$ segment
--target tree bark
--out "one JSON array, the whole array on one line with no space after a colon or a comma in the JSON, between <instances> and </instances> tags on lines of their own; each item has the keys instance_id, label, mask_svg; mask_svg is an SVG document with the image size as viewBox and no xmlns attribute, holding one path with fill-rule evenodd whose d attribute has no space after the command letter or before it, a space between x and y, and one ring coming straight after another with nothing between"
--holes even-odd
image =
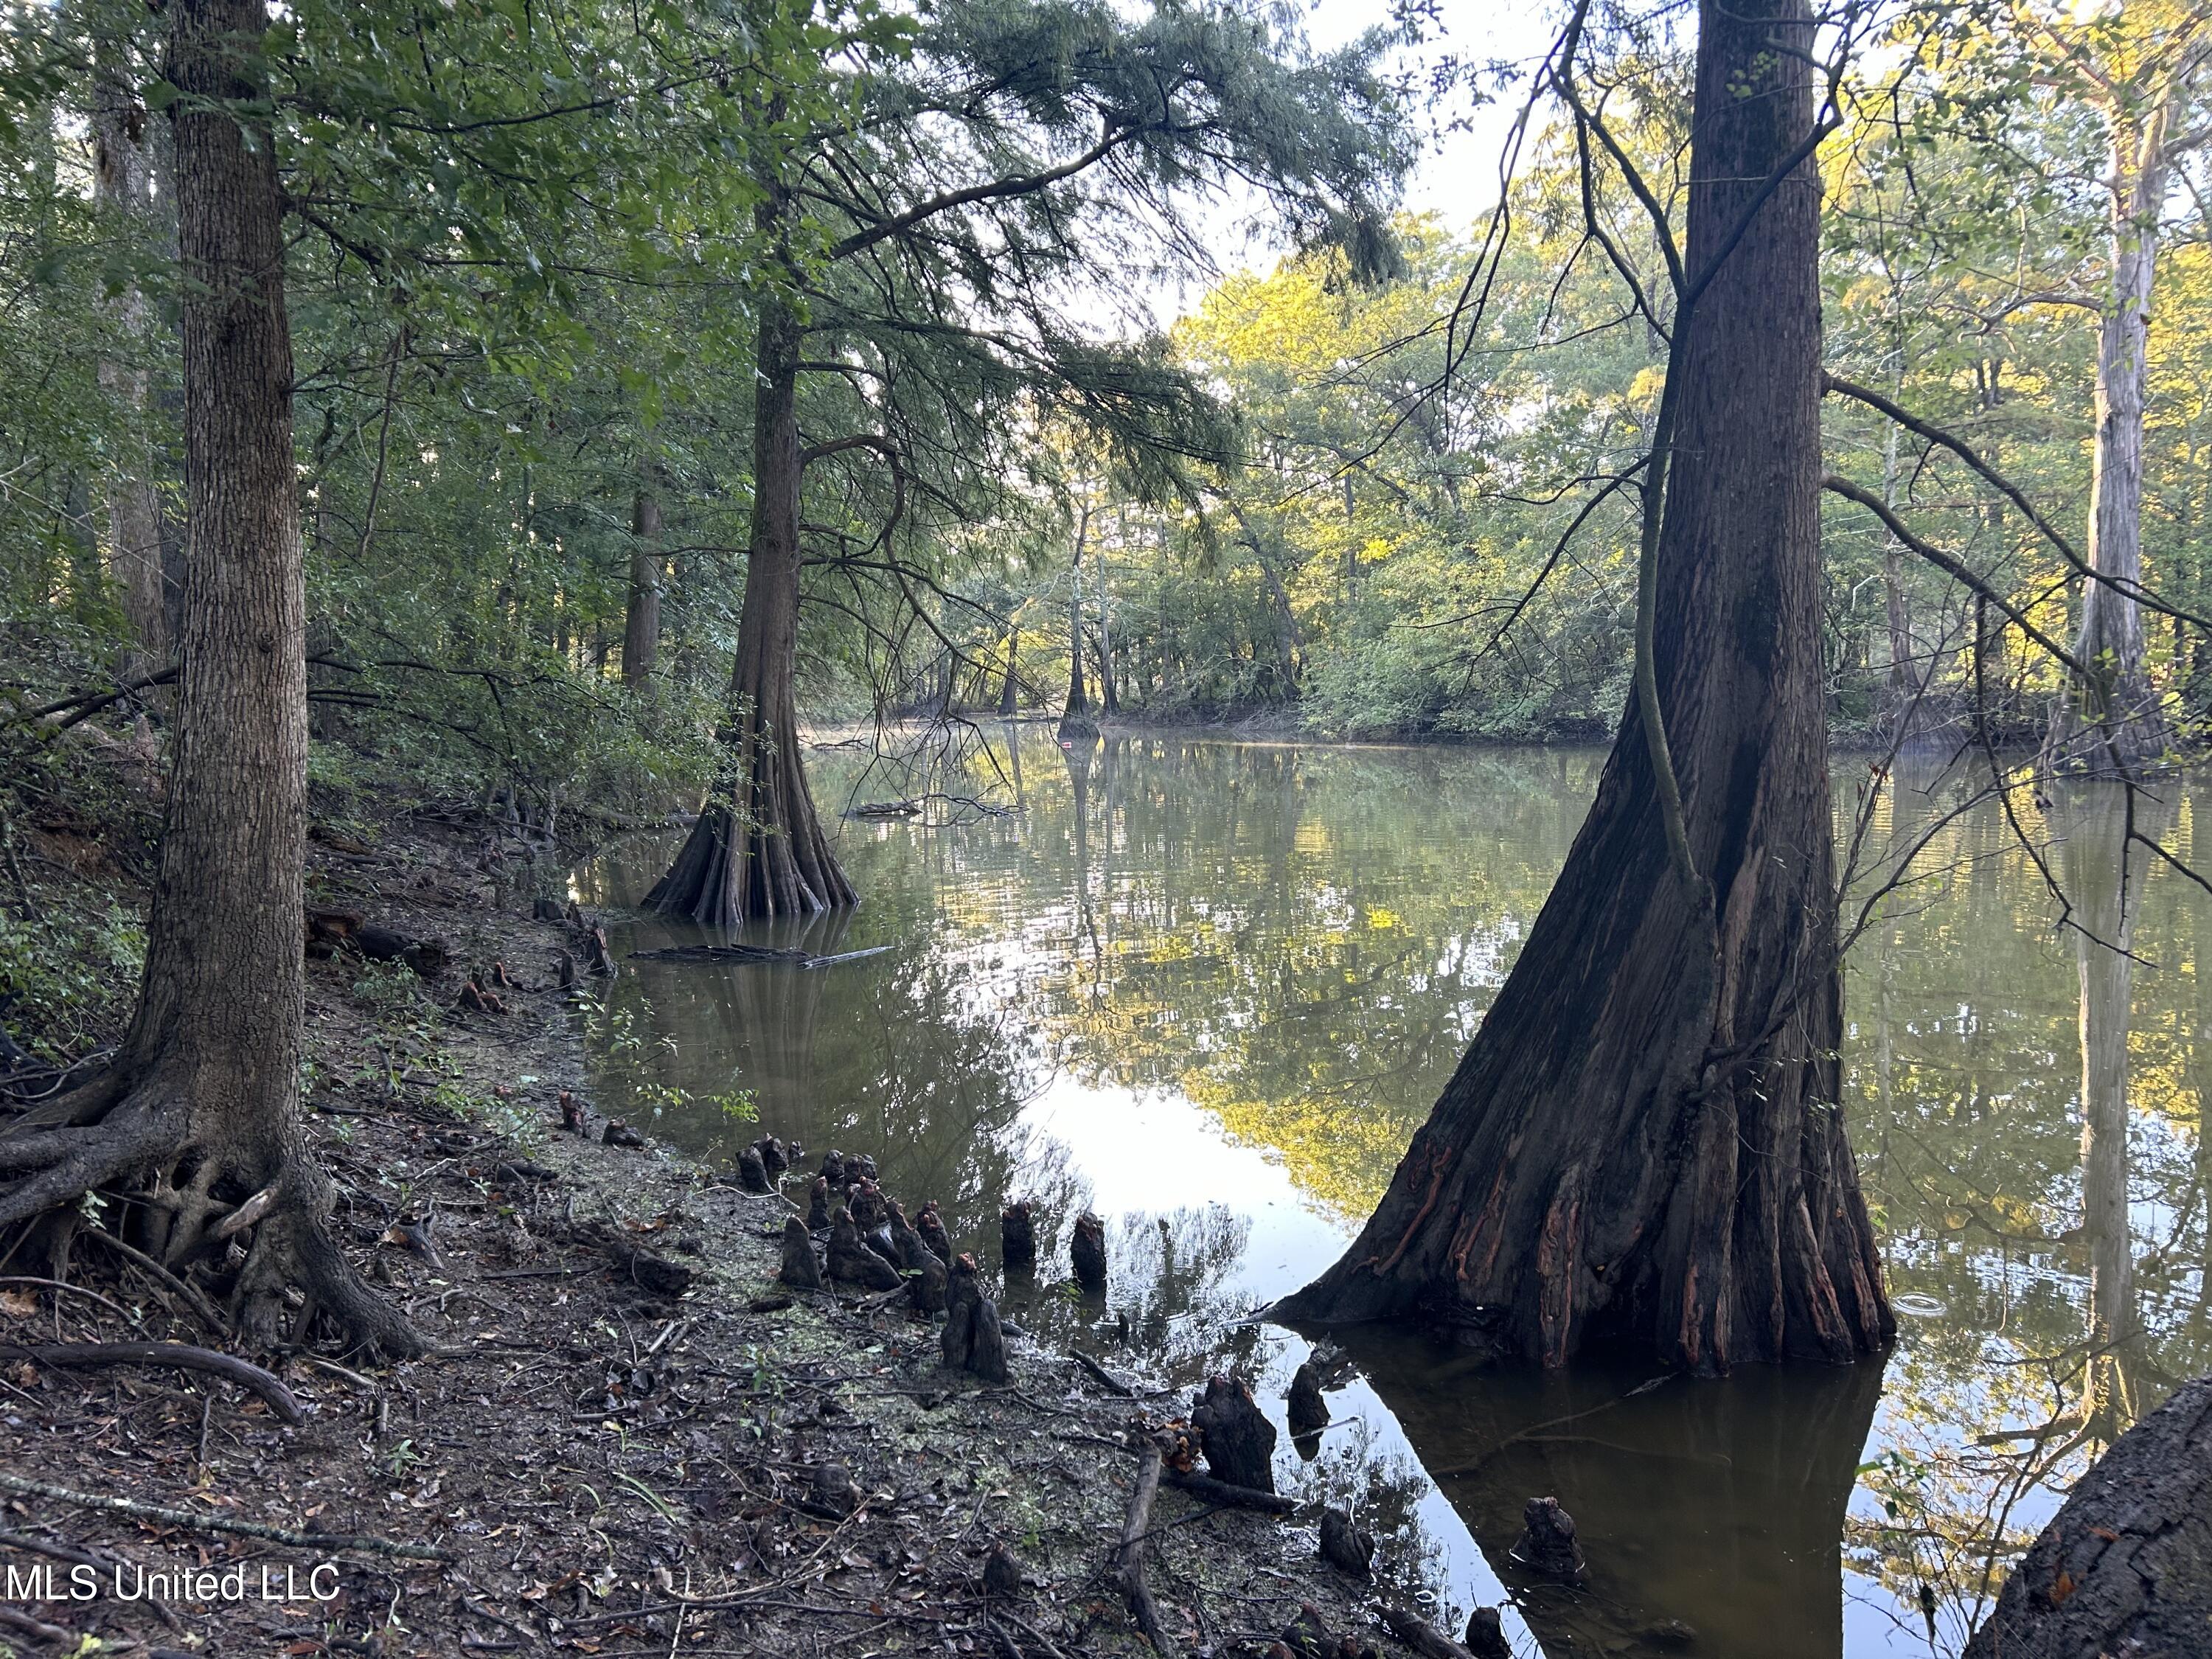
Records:
<instances>
[{"instance_id":1,"label":"tree bark","mask_svg":"<svg viewBox=\"0 0 2212 1659\"><path fill-rule=\"evenodd\" d=\"M172 639L163 580L161 505L146 424L149 409L149 376L143 362L129 357L101 362L99 382L123 410L128 427L119 462L106 482L109 561L137 648L125 673L141 672L166 664ZM125 243L134 242L153 210L153 163L145 111L118 62L119 50L104 37L96 52L92 129L96 201ZM151 313L144 292L133 280L109 303L117 331L136 355L148 341Z\"/></svg>"},{"instance_id":2,"label":"tree bark","mask_svg":"<svg viewBox=\"0 0 2212 1659\"><path fill-rule=\"evenodd\" d=\"M131 1215L151 1252L175 1265L235 1235L252 1238L233 1296L232 1316L254 1340L276 1340L290 1284L307 1293L291 1336L303 1341L324 1311L356 1343L404 1354L422 1346L405 1321L362 1288L327 1231L331 1184L304 1149L299 1109L305 992L301 942L307 747L304 583L291 427L292 361L284 298L282 195L261 76L264 0L179 0L172 7L171 78L185 95L174 106L189 532L174 754L139 1004L112 1068L100 1080L12 1123L0 1138L0 1169L17 1176L0 1198L0 1227L17 1224L127 1176L134 1188Z\"/></svg>"},{"instance_id":3,"label":"tree bark","mask_svg":"<svg viewBox=\"0 0 2212 1659\"><path fill-rule=\"evenodd\" d=\"M1002 718L1012 718L1018 711L1018 627L1011 628L1007 644L1006 666L996 712Z\"/></svg>"},{"instance_id":4,"label":"tree bark","mask_svg":"<svg viewBox=\"0 0 2212 1659\"><path fill-rule=\"evenodd\" d=\"M2163 753L2172 737L2147 674L2141 603L2144 418L2148 376L2148 331L2160 217L2172 168L2165 149L2175 106L2185 94L2186 82L2180 82L2139 118L2119 106L2107 111L2112 127L2111 273L2100 326L2088 563L2103 580L2085 583L2074 651L2090 677L2067 687L2055 712L2046 753L2057 768L2110 773L2128 771Z\"/></svg>"},{"instance_id":5,"label":"tree bark","mask_svg":"<svg viewBox=\"0 0 2212 1659\"><path fill-rule=\"evenodd\" d=\"M647 896L646 908L726 930L750 921L812 914L854 903L854 890L831 852L806 783L799 743L793 685L799 581L799 524L802 471L796 398L801 328L786 304L773 299L763 305L758 328L754 445L754 490L745 583L725 738L724 769L676 861Z\"/></svg>"},{"instance_id":6,"label":"tree bark","mask_svg":"<svg viewBox=\"0 0 2212 1659\"><path fill-rule=\"evenodd\" d=\"M1080 511L1076 526L1074 553L1071 568L1071 593L1069 626L1070 682L1060 729L1060 734L1095 734L1097 727L1089 714L1083 661L1085 647L1082 600L1082 573L1089 526L1091 510L1087 501Z\"/></svg>"},{"instance_id":7,"label":"tree bark","mask_svg":"<svg viewBox=\"0 0 2212 1659\"><path fill-rule=\"evenodd\" d=\"M1342 1260L1279 1310L1295 1322L1421 1317L1462 1329L1515 1357L1556 1367L1593 1342L1622 1345L1698 1371L1798 1356L1839 1361L1881 1348L1894 1331L1841 1116L1841 1015L1820 630L1818 177L1807 161L1765 198L1680 331L1673 477L1658 537L1652 662L1693 872L1712 896L1704 902L1672 866L1653 748L1633 714L1619 733L1593 808L1506 983L1373 1216ZM1811 129L1810 21L1804 0L1745 17L1706 0L1701 4L1686 264L1693 273L1729 240L1773 171Z\"/></svg>"},{"instance_id":8,"label":"tree bark","mask_svg":"<svg viewBox=\"0 0 2212 1659\"><path fill-rule=\"evenodd\" d=\"M658 499L649 489L641 486L635 492L633 503L629 598L622 655L622 676L625 685L638 686L651 676L657 660L661 628L662 567L660 545L661 516Z\"/></svg>"},{"instance_id":9,"label":"tree bark","mask_svg":"<svg viewBox=\"0 0 2212 1659\"><path fill-rule=\"evenodd\" d=\"M1110 606L1104 540L1103 536L1095 543L1099 617L1099 644L1102 712L1108 715L1119 714L1120 708L1110 635Z\"/></svg>"},{"instance_id":10,"label":"tree bark","mask_svg":"<svg viewBox=\"0 0 2212 1659\"><path fill-rule=\"evenodd\" d=\"M1963 1659L2099 1659L2107 1655L2178 1656L2203 1653L2212 1615L2212 1377L2185 1383L2162 1406L2124 1435L2075 1488L2007 1580L1990 1617L1968 1643Z\"/></svg>"}]
</instances>

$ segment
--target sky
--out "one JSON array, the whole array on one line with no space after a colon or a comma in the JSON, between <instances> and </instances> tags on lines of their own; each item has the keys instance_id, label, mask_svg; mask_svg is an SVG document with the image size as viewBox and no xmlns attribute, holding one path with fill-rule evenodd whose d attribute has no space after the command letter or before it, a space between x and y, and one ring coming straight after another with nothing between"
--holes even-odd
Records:
<instances>
[{"instance_id":1,"label":"sky","mask_svg":"<svg viewBox=\"0 0 2212 1659\"><path fill-rule=\"evenodd\" d=\"M1481 104L1462 86L1417 114L1427 134L1421 160L1407 184L1403 204L1414 212L1435 212L1449 223L1469 225L1495 202L1501 152L1524 91L1515 90ZM1549 46L1560 22L1556 0L1436 0L1428 40L1401 56L1401 67L1424 71L1445 55L1482 65L1498 59L1532 64ZM1267 235L1264 222L1255 224L1252 207L1231 204L1212 219L1219 228L1210 250L1222 272L1268 269L1288 250L1281 240ZM1385 16L1389 0L1304 0L1305 27L1314 46L1325 50L1345 45ZM1188 278L1159 283L1141 297L1160 326L1196 305L1210 282Z\"/></svg>"}]
</instances>

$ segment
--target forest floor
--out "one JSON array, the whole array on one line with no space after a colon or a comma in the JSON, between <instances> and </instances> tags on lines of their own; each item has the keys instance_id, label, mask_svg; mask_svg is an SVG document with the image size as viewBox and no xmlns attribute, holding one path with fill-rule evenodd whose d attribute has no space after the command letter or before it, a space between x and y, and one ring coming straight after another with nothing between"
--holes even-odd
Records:
<instances>
[{"instance_id":1,"label":"forest floor","mask_svg":"<svg viewBox=\"0 0 2212 1659\"><path fill-rule=\"evenodd\" d=\"M264 1356L300 1408L188 1370L68 1368L20 1355L33 1344L154 1340L228 1347L185 1293L81 1235L65 1289L0 1263L1 1424L0 1653L423 1656L545 1652L837 1656L939 1651L1040 1659L1148 1651L1132 1625L1116 1559L1145 1431L1188 1413L1188 1400L1136 1387L1118 1396L1069 1358L1011 1340L1012 1383L994 1388L940 1367L936 1327L884 1298L785 1291L774 1279L787 1199L749 1194L664 1147L606 1146L596 1112L580 1135L562 1130L562 1091L589 1106L575 993L556 987L558 955L581 941L571 923L530 920L533 884L559 864L467 811L413 811L318 791L309 901L446 945L453 966L433 982L343 954L308 964L309 1141L339 1183L339 1238L440 1351L389 1367L319 1352ZM1263 1654L1308 1602L1331 1628L1381 1645L1364 1584L1316 1559L1314 1516L1215 1508L1172 1486L1161 1490L1139 1554L1171 1642L1200 1654ZM129 892L134 833L47 802L19 826L42 902ZM514 984L495 1014L456 1006L464 977L500 962ZM981 1583L996 1549L1019 1565L1020 1586ZM239 1525L317 1540L281 1543Z\"/></svg>"}]
</instances>

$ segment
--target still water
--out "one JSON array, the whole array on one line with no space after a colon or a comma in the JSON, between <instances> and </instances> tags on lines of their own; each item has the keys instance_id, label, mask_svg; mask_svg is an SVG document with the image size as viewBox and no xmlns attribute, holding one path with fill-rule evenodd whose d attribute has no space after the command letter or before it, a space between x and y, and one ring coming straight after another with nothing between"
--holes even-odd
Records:
<instances>
[{"instance_id":1,"label":"still water","mask_svg":"<svg viewBox=\"0 0 2212 1659\"><path fill-rule=\"evenodd\" d=\"M1906 772L1858 818L1855 767L1838 762L1839 840L1869 872L1848 898L1846 1105L1904 1328L1885 1365L1748 1370L1717 1382L1595 1364L1553 1376L1486 1370L1468 1352L1406 1331L1346 1333L1352 1364L1319 1441L1279 1445L1279 1485L1351 1507L1381 1539L1390 1571L1450 1617L1500 1601L1520 1653L1697 1653L1803 1659L1956 1653L2018 1549L2096 1451L2181 1377L2212 1367L2205 1291L2212 1159L2198 1131L2212 1049L2211 901L2130 837L2125 802L2087 793L2052 803L1972 804L1966 782ZM1032 1335L1164 1382L1242 1369L1274 1417L1307 1341L1248 1316L1330 1262L1367 1214L1510 965L1595 789L1597 751L1320 748L1142 737L1065 751L1042 726L992 727L981 750L894 763L848 746L810 756L823 810L927 794L921 819L844 819L839 851L865 900L856 914L745 936L819 952L890 950L824 970L638 962L587 1016L601 1104L711 1158L762 1132L878 1158L886 1189L913 1204L936 1198L957 1244L995 1264L997 1214L1012 1197L1038 1200L1057 1248L1006 1300ZM1553 1494L1577 1520L1591 1575L1573 1594L1530 1580L1507 1559L1527 1498ZM621 916L665 863L673 839L639 836L574 876L575 896ZM2180 785L2134 806L2134 830L2209 870L2212 841ZM1086 1304L1066 1285L1067 1231L1085 1207L1107 1218L1113 1273L1105 1300ZM615 931L617 952L699 940L697 931L629 915ZM734 1121L716 1102L750 1091L760 1127Z\"/></svg>"}]
</instances>

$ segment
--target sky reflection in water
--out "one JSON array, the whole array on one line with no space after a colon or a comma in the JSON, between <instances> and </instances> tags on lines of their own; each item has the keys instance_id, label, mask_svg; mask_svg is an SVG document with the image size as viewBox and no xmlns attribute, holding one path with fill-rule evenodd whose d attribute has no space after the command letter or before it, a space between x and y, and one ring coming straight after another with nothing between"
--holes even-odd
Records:
<instances>
[{"instance_id":1,"label":"sky reflection in water","mask_svg":"<svg viewBox=\"0 0 2212 1659\"><path fill-rule=\"evenodd\" d=\"M763 1126L811 1148L872 1152L896 1196L938 1200L957 1244L994 1263L997 1211L1011 1195L1040 1199L1055 1249L1006 1299L1035 1333L1182 1383L1238 1365L1274 1415L1306 1342L1245 1316L1326 1266L1364 1217L1475 1027L1567 851L1602 761L1596 751L1308 748L1144 738L1064 752L1043 727L990 728L994 756L916 779L839 750L811 757L824 811L933 789L972 797L995 781L1014 812L940 825L847 820L840 848L865 901L857 914L745 936L827 952L890 945L887 953L824 971L638 963L589 1020L602 1102L696 1152L726 1156L757 1131L701 1103L735 1087L754 1091ZM2203 891L2140 852L2121 860L2125 821L2103 796L2021 808L2077 907L2070 929L1994 805L1944 822L1960 786L1908 773L1874 817L1873 862L1942 825L1905 885L1869 913L1848 966L1845 1103L1897 1292L1914 1314L1886 1368L1761 1370L1703 1383L1595 1365L1559 1377L1500 1375L1424 1336L1378 1330L1349 1340L1357 1365L1317 1449L1281 1443L1282 1484L1358 1507L1401 1574L1455 1611L1513 1594L1522 1651L1662 1653L1668 1620L1695 1629L1693 1652L1804 1659L1931 1651L1917 1586L1937 1591L1933 1650L1955 1653L1980 1608L1991 1540L2025 1540L2101 1441L2212 1358L2205 1305L2207 1160L2197 1133L2203 1068L2212 1065L2212 988L2197 972L2212 921ZM1577 1517L1592 1567L1589 1591L1572 1596L1522 1579L1506 1559L1524 1499L1548 1492ZM1066 1228L1086 1205L1108 1218L1114 1273L1105 1303L1086 1306L1065 1287ZM586 902L620 907L642 893L670 849L639 837L575 877ZM2212 869L2212 839L2179 785L2137 816L2180 855ZM616 930L618 951L697 939L696 931L635 919Z\"/></svg>"}]
</instances>

